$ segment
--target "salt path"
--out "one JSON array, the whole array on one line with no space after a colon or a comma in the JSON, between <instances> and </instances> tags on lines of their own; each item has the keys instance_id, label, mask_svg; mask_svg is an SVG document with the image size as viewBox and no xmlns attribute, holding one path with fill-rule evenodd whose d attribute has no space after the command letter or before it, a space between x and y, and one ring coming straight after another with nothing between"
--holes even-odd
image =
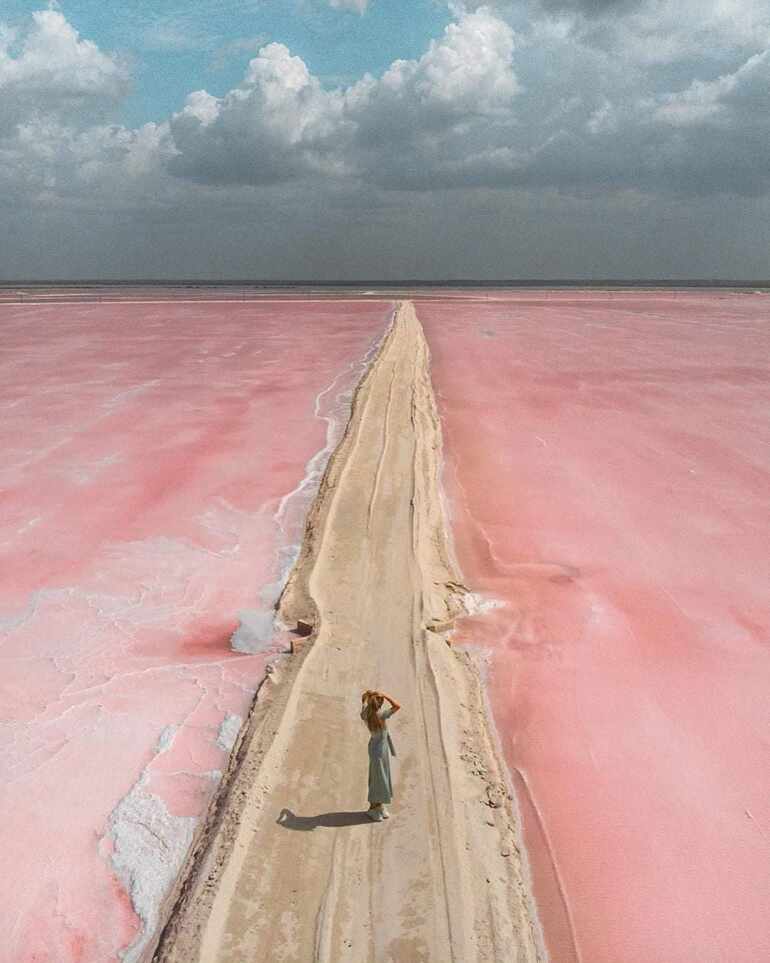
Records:
<instances>
[{"instance_id":1,"label":"salt path","mask_svg":"<svg viewBox=\"0 0 770 963\"><path fill-rule=\"evenodd\" d=\"M495 608L466 622L459 638L487 650L491 704L518 794L546 940L554 963L755 963L770 959L770 699L770 553L770 296L745 292L530 292L418 304L433 355L433 373L444 426L447 486L459 559L467 581Z\"/></svg>"},{"instance_id":2,"label":"salt path","mask_svg":"<svg viewBox=\"0 0 770 963\"><path fill-rule=\"evenodd\" d=\"M271 656L287 642L271 632L271 607L323 463L347 416L350 391L393 312L389 302L352 303L0 304L4 348L0 365L0 569L0 899L3 927L0 954L2 963L108 963L127 947L126 961L134 960L215 786L238 728Z\"/></svg>"}]
</instances>

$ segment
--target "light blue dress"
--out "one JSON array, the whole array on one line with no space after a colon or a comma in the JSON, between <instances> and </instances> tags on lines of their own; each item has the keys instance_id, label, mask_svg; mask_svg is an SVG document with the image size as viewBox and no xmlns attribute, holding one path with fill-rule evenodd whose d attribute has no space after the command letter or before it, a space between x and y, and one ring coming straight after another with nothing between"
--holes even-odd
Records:
<instances>
[{"instance_id":1,"label":"light blue dress","mask_svg":"<svg viewBox=\"0 0 770 963\"><path fill-rule=\"evenodd\" d=\"M391 755L395 756L395 751L385 723L382 730L371 733L368 746L369 764L368 791L368 799L371 804L383 804L390 803L392 799L392 787L390 763ZM382 706L378 711L379 718L385 721L394 713L393 707ZM361 716L364 720L364 711L362 707Z\"/></svg>"}]
</instances>

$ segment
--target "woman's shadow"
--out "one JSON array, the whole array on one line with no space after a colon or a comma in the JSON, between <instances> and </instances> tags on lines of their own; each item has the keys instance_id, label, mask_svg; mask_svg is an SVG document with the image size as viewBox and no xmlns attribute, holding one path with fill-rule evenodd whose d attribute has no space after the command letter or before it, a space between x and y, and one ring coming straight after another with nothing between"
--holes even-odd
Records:
<instances>
[{"instance_id":1,"label":"woman's shadow","mask_svg":"<svg viewBox=\"0 0 770 963\"><path fill-rule=\"evenodd\" d=\"M283 808L276 821L278 825L290 830L308 831L320 827L336 828L364 824L374 825L365 811L337 812L324 813L314 816L299 816L295 814L288 808Z\"/></svg>"}]
</instances>

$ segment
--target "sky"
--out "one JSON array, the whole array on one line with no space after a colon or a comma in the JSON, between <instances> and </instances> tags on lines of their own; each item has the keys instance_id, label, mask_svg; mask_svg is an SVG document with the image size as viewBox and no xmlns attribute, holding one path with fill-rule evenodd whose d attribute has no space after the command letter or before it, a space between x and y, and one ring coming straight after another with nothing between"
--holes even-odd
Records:
<instances>
[{"instance_id":1,"label":"sky","mask_svg":"<svg viewBox=\"0 0 770 963\"><path fill-rule=\"evenodd\" d=\"M465 4L440 0L202 0L187 2L67 0L47 5L27 0L0 2L0 279L319 279L716 278L744 280L770 278L770 3L764 0L505 0Z\"/></svg>"}]
</instances>

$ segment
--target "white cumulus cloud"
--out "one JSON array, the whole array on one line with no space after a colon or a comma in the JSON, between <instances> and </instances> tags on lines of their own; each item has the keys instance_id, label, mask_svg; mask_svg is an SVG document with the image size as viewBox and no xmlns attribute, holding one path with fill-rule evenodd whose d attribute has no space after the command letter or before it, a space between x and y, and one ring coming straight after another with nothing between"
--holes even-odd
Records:
<instances>
[{"instance_id":1,"label":"white cumulus cloud","mask_svg":"<svg viewBox=\"0 0 770 963\"><path fill-rule=\"evenodd\" d=\"M475 12L463 14L458 21L448 25L442 38L431 42L428 51L417 61L396 61L382 78L381 87L383 91L402 94L427 107L448 108L454 113L488 113L497 109L507 110L519 88L513 70L514 33L510 26L483 6Z\"/></svg>"},{"instance_id":2,"label":"white cumulus cloud","mask_svg":"<svg viewBox=\"0 0 770 963\"><path fill-rule=\"evenodd\" d=\"M170 129L177 153L169 166L174 173L205 183L269 184L291 179L304 174L333 173L339 157L338 140L345 128L343 95L337 91L325 91L300 58L292 55L283 44L273 43L262 48L257 57L251 60L243 82L220 99L201 91L190 94L184 109L171 118Z\"/></svg>"},{"instance_id":3,"label":"white cumulus cloud","mask_svg":"<svg viewBox=\"0 0 770 963\"><path fill-rule=\"evenodd\" d=\"M170 128L177 153L170 166L174 173L208 184L268 184L310 175L353 176L385 181L393 176L394 159L388 148L397 144L400 152L395 169L420 161L430 173L431 159L445 149L456 151L458 133L507 117L520 88L513 70L514 34L510 26L484 7L449 24L441 38L433 41L420 59L395 61L379 79L368 75L346 89L326 90L300 57L293 55L283 44L269 43L250 63L242 84L218 99L201 90L189 96L186 106L170 120Z\"/></svg>"},{"instance_id":4,"label":"white cumulus cloud","mask_svg":"<svg viewBox=\"0 0 770 963\"><path fill-rule=\"evenodd\" d=\"M7 27L0 29L0 127L12 124L32 113L56 114L63 117L98 110L105 104L120 98L126 91L130 78L128 69L120 59L103 52L91 41L82 38L59 10L49 9L35 12L28 30L20 33Z\"/></svg>"}]
</instances>

